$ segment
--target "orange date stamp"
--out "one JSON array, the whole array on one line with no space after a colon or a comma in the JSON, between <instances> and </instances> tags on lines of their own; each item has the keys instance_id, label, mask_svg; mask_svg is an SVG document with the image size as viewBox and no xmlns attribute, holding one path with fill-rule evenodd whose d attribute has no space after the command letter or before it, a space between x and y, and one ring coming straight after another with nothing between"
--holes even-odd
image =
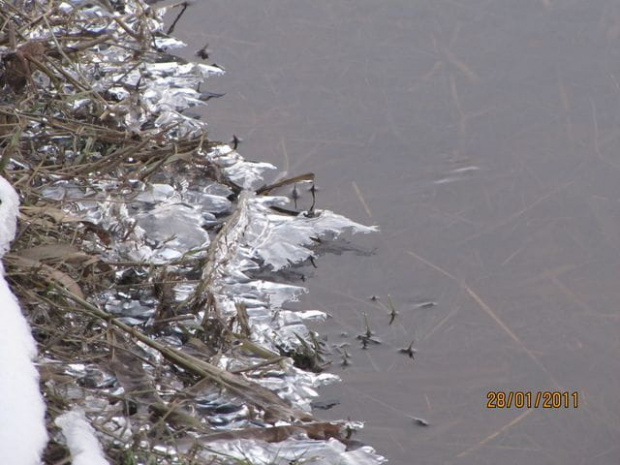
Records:
<instances>
[{"instance_id":1,"label":"orange date stamp","mask_svg":"<svg viewBox=\"0 0 620 465\"><path fill-rule=\"evenodd\" d=\"M564 391L489 391L487 394L487 402L486 407L490 409L519 408L542 408L546 409L575 408L579 408L579 396L577 391L572 392Z\"/></svg>"}]
</instances>

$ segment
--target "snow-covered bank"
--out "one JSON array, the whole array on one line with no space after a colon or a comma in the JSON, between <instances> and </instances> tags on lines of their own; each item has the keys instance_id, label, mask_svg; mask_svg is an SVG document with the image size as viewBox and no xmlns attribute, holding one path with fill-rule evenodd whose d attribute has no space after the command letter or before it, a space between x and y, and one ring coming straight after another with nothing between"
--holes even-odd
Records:
<instances>
[{"instance_id":1,"label":"snow-covered bank","mask_svg":"<svg viewBox=\"0 0 620 465\"><path fill-rule=\"evenodd\" d=\"M22 313L20 307L5 278L3 265L0 261L0 464L35 465L40 463L41 455L47 441L47 434L45 424L45 405L39 389L39 375L33 361L36 355L36 345L31 333L31 328ZM18 195L10 184L0 175L0 259L9 249L10 243L15 237L19 203Z\"/></svg>"}]
</instances>

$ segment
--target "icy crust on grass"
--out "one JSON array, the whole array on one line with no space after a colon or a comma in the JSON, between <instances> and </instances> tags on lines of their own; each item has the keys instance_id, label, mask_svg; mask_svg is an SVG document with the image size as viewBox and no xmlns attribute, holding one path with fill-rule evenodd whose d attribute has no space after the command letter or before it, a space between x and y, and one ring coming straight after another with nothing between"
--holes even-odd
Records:
<instances>
[{"instance_id":1,"label":"icy crust on grass","mask_svg":"<svg viewBox=\"0 0 620 465\"><path fill-rule=\"evenodd\" d=\"M111 249L102 252L102 256L112 260L122 259L139 263L162 264L181 258L183 253L193 250L203 250L209 245L210 239L204 228L215 222L216 216L231 209L231 203L226 198L205 193L200 187L194 186L188 190L177 190L169 184L151 184L134 181L131 190L122 188L117 181L100 181L84 188L71 182L62 181L42 191L47 198L62 201L71 214L88 221L114 233L117 237L126 239L116 241ZM205 210L205 206L209 206L214 213Z\"/></svg>"},{"instance_id":2,"label":"icy crust on grass","mask_svg":"<svg viewBox=\"0 0 620 465\"><path fill-rule=\"evenodd\" d=\"M313 251L309 246L321 238L333 238L348 230L355 233L369 233L377 230L373 227L366 227L329 211L303 212L295 216L277 214L268 207L283 205L289 200L281 197L259 196L245 190L240 196L235 211L213 245L214 254L211 262L205 270L203 279L210 284L209 289L215 300L215 308L229 320L236 316L239 305L243 305L248 314L252 340L275 352L298 348L303 343L299 340L311 341L304 319L323 319L325 314L315 311L307 313L290 311L282 308L285 303L296 300L300 294L307 291L304 287L252 278L252 273L262 268L270 268L277 271L302 262L313 256ZM337 376L329 374L317 374L297 369L291 365L284 374L275 369L271 376L263 374L253 380L273 390L303 410L310 411L310 401L317 396L316 387L338 380ZM227 368L237 368L233 361L221 360L220 364Z\"/></svg>"},{"instance_id":3,"label":"icy crust on grass","mask_svg":"<svg viewBox=\"0 0 620 465\"><path fill-rule=\"evenodd\" d=\"M251 273L263 268L269 268L275 271L300 263L315 255L311 247L319 239L335 238L347 230L354 233L368 233L377 231L377 227L367 227L329 211L302 212L295 216L278 214L269 207L286 205L288 198L268 196L258 196L247 190L240 195L235 213L231 217L223 235L219 236L214 247L213 265L205 270L203 278L212 283L211 289L217 301L218 310L230 316L237 314L237 304L245 304L253 327L252 333L256 340L275 350L283 345L297 346L299 342L297 335L307 336L308 332L303 322L304 318L321 318L320 311L306 314L281 309L284 303L296 300L301 293L306 292L304 287L252 278Z\"/></svg>"},{"instance_id":4,"label":"icy crust on grass","mask_svg":"<svg viewBox=\"0 0 620 465\"><path fill-rule=\"evenodd\" d=\"M283 307L307 290L303 286L255 277L265 270L275 275L314 256L315 239L331 240L344 232L368 233L376 230L325 210L286 215L272 209L286 205L287 198L255 195L252 190L265 183L264 176L274 165L247 161L227 144L215 145L206 144L193 152L195 159L222 176L208 177L209 170L163 168L157 180L144 181L121 172L114 180L93 175L87 184L68 178L48 180L42 194L61 203L66 213L109 234L110 244L90 243L93 252L106 262L135 262L133 274L148 281L149 265L167 265L166 270L184 277L173 289L175 299L167 305L183 307L188 298L212 297L211 305L202 305L197 315L189 313L183 327L170 323L168 331L153 338L179 351L189 351L183 341L215 310L224 324L238 334L249 328L249 341L277 356L313 343L305 321L326 316L319 311L293 312ZM85 98L69 79L56 88L43 73L33 75L38 87L63 95L70 115L94 115L130 138L157 138L159 144L181 143L184 138L206 139L206 124L182 114L184 110L203 103L209 96L196 90L205 78L223 73L219 67L184 62L160 51L146 50L124 28L148 36L161 48L174 49L180 43L163 35L161 18L143 2L126 1L123 14L106 9L102 4L78 1L58 4L58 10L72 19L50 29L41 21L29 37L53 42L55 34L68 36L88 31L115 39L85 51L79 60L71 63L65 71L77 81L84 80L105 99ZM80 380L80 386L65 386L65 400L83 407L90 418L116 438L117 444L136 442L153 427L143 421L144 411L128 417L120 404L107 399L126 395L131 376L123 382L121 374L93 363L68 365L65 373ZM266 360L232 344L212 361L227 370L244 369L246 378L274 391L294 407L307 413L320 385L339 379L335 375L301 370L289 359L256 371L251 367ZM292 460L315 456L318 463L346 463L375 464L384 462L369 446L350 451L339 440L315 441L299 435L274 444L249 439L218 442L217 451L256 463L288 457ZM214 386L203 389L190 406L201 415L201 425L224 431L269 425L265 414L239 397ZM119 286L91 299L125 323L151 329L159 300L152 292ZM127 371L156 383L157 392L142 403L162 402L172 406L187 387L165 364L160 353L138 342L133 347L145 362ZM104 463L83 413L73 411L58 419L76 463ZM36 150L49 161L86 156L69 148L60 153L61 139ZM206 262L200 285L184 263L185 259L201 258ZM45 125L31 122L23 133L33 138L47 131ZM240 307L248 313L247 329L238 321ZM88 156L96 160L104 155L90 146ZM79 451L86 443L93 456L81 456ZM174 445L166 448L171 461L175 461ZM34 169L22 160L20 167ZM64 119L65 112L53 116ZM220 228L217 234L206 231ZM72 46L67 39L62 46Z\"/></svg>"},{"instance_id":5,"label":"icy crust on grass","mask_svg":"<svg viewBox=\"0 0 620 465\"><path fill-rule=\"evenodd\" d=\"M89 32L116 36L117 47L104 46L98 50L94 47L88 61L75 62L66 70L72 77L89 79L93 90L114 96L118 103L105 109L103 119L123 121L126 128L136 132L147 129L149 125L156 127L178 124L177 136L182 137L203 132L204 124L182 114L183 110L202 103L203 95L196 89L203 80L212 75L222 75L223 69L200 63L188 63L162 52L163 50L179 48L183 42L163 36L163 24L158 15L163 15L164 10L153 10L141 1L129 1L124 3L125 15L110 11L98 5L87 6L86 2L76 1L66 7L77 18L90 20ZM160 51L146 51L129 43L131 39L120 25L119 20L129 29L151 35ZM30 38L40 40L52 40L53 33L44 22L32 31ZM80 99L73 102L84 112L100 113L101 109L96 108L96 99ZM64 34L79 35L82 31L80 23L71 28L71 20L60 25ZM134 53L151 54L138 62L138 66L128 67L127 63L134 62ZM77 92L72 83L65 82L63 92L70 93ZM39 2L46 5L52 2Z\"/></svg>"},{"instance_id":6,"label":"icy crust on grass","mask_svg":"<svg viewBox=\"0 0 620 465\"><path fill-rule=\"evenodd\" d=\"M2 263L0 262L0 445L0 463L5 464L38 465L47 440L47 434L45 424L45 405L39 389L39 374L34 364L36 353L36 345L31 333L31 328L22 313L20 307L5 278ZM13 188L4 178L0 176L0 260L4 256L15 236L19 202L17 194Z\"/></svg>"},{"instance_id":7,"label":"icy crust on grass","mask_svg":"<svg viewBox=\"0 0 620 465\"><path fill-rule=\"evenodd\" d=\"M326 239L333 239L338 237L347 230L353 233L369 233L379 231L376 227L363 226L344 217L327 210L309 213L303 212L296 216L287 216L276 213L268 207L288 202L288 198L266 197L253 197L247 204L247 211L245 215L248 219L248 226L245 237L247 244L247 255L260 260L276 272L288 266L302 262L314 256L310 246L315 243L317 238Z\"/></svg>"},{"instance_id":8,"label":"icy crust on grass","mask_svg":"<svg viewBox=\"0 0 620 465\"><path fill-rule=\"evenodd\" d=\"M266 172L277 169L274 165L264 162L247 162L234 150L228 144L223 144L213 148L213 150L207 155L214 160L222 167L223 171L229 179L245 189L251 189L257 187L257 184L264 182L264 176Z\"/></svg>"}]
</instances>

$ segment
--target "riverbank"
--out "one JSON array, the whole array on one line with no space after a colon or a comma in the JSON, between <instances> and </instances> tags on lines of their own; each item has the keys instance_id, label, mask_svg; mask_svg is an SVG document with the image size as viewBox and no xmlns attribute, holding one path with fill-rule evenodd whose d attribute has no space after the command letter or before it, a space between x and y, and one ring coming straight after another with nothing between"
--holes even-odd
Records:
<instances>
[{"instance_id":1,"label":"riverbank","mask_svg":"<svg viewBox=\"0 0 620 465\"><path fill-rule=\"evenodd\" d=\"M314 176L310 173L266 186L264 176L274 166L245 160L231 145L210 141L205 123L183 114L185 110L215 97L199 88L205 78L223 73L218 66L186 62L168 54L182 44L162 32L161 12L141 2L117 2L109 7L55 2L19 6L2 1L3 24L2 54L4 95L0 106L3 174L19 192L22 205L17 239L5 259L9 279L29 322L38 345L41 385L47 407L46 427L51 438L42 460L52 464L76 453L57 419L67 412L84 412L110 463L285 463L305 457L325 463L378 463L382 461L369 446L357 447L349 438L358 424L350 422L323 422L315 418L309 406L317 388L338 378L321 370L321 343L303 322L325 317L320 311L294 312L284 306L306 290L283 273L313 258L316 247L346 231L367 233L375 230L313 206L298 212L285 197L272 195L276 188L295 184L313 189Z\"/></svg>"}]
</instances>

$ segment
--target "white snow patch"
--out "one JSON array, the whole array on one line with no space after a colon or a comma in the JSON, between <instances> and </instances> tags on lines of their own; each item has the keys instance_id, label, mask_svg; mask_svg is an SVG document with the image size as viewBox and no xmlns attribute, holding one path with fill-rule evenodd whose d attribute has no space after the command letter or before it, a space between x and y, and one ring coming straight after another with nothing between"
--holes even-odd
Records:
<instances>
[{"instance_id":1,"label":"white snow patch","mask_svg":"<svg viewBox=\"0 0 620 465\"><path fill-rule=\"evenodd\" d=\"M104 456L102 449L95 435L94 430L88 421L84 413L81 409L75 409L62 415L55 420L56 425L61 428L66 440L71 453L72 461L72 465L110 465Z\"/></svg>"},{"instance_id":2,"label":"white snow patch","mask_svg":"<svg viewBox=\"0 0 620 465\"><path fill-rule=\"evenodd\" d=\"M10 243L15 237L19 204L19 198L16 192L6 179L0 176L0 259L8 251Z\"/></svg>"},{"instance_id":3,"label":"white snow patch","mask_svg":"<svg viewBox=\"0 0 620 465\"><path fill-rule=\"evenodd\" d=\"M0 463L5 464L34 465L39 464L43 450L47 442L47 432L45 426L45 405L39 389L39 374L33 362L36 352L36 344L31 334L30 328L20 309L18 302L5 279L3 266L0 262L0 340ZM17 194L10 184L0 175L0 258L7 252L11 241L15 236L19 202Z\"/></svg>"}]
</instances>

